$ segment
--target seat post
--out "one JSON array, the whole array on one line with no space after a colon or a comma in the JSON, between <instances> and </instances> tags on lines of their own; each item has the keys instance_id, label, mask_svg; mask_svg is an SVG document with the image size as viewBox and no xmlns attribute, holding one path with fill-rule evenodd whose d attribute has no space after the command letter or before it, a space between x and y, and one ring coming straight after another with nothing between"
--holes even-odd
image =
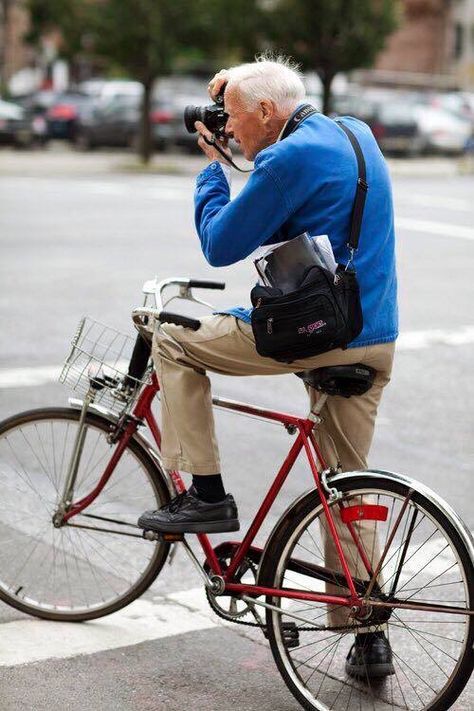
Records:
<instances>
[{"instance_id":1,"label":"seat post","mask_svg":"<svg viewBox=\"0 0 474 711\"><path fill-rule=\"evenodd\" d=\"M308 418L318 424L321 422L320 414L327 400L328 396L324 391L320 396L315 404L311 409Z\"/></svg>"}]
</instances>

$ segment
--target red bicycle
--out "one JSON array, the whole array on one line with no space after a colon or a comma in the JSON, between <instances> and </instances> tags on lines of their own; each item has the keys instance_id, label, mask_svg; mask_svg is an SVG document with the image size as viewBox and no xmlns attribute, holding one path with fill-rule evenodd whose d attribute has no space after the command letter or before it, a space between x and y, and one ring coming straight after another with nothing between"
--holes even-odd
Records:
<instances>
[{"instance_id":1,"label":"red bicycle","mask_svg":"<svg viewBox=\"0 0 474 711\"><path fill-rule=\"evenodd\" d=\"M370 388L370 369L360 366L312 371L303 376L323 393L316 408L305 418L216 397L214 406L281 424L295 439L243 540L213 545L208 535L197 535L204 554L200 562L184 536L141 532L135 522L145 509L158 508L185 488L179 472L165 473L160 460L160 431L151 407L160 385L149 365L149 337L156 323L168 321L196 328L200 322L163 310L162 296L168 287L177 286L179 298L195 300L193 287L223 288L222 284L181 279L145 283L145 305L132 313L140 333L136 341L90 319L82 319L60 379L83 392L83 400L70 400L70 407L33 410L16 415L0 423L0 599L20 610L50 620L83 621L101 617L128 605L149 587L160 572L173 544L183 546L202 578L210 605L221 618L260 628L269 641L277 665L288 688L304 708L323 710L381 709L441 710L450 708L467 683L474 665L474 600L473 542L469 532L454 511L426 486L395 473L375 470L344 473L328 469L315 437L325 399L333 394ZM365 676L355 679L346 675L344 662L356 632L383 630L391 643L395 673L377 681ZM255 537L299 455L304 453L316 486L293 502L277 523L263 548L254 545ZM338 565L326 564L331 546ZM150 296L156 299L154 307L146 305ZM139 431L147 425L148 437Z\"/></svg>"}]
</instances>

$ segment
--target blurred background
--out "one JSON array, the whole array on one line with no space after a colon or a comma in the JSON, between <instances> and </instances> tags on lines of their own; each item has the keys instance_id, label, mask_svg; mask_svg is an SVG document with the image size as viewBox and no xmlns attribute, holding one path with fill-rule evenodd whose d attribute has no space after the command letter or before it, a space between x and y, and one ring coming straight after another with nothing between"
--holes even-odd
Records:
<instances>
[{"instance_id":1,"label":"blurred background","mask_svg":"<svg viewBox=\"0 0 474 711\"><path fill-rule=\"evenodd\" d=\"M250 0L192 0L140 0L0 0L0 143L23 149L59 148L87 151L108 146L136 152L146 164L155 151L195 151L195 138L185 132L182 120L183 106L208 102L206 86L210 76L221 67L252 59L256 52L271 50L291 55L303 68L310 100L327 114L350 114L367 121L385 154L409 157L438 154L459 156L472 150L474 118L474 0Z\"/></svg>"}]
</instances>

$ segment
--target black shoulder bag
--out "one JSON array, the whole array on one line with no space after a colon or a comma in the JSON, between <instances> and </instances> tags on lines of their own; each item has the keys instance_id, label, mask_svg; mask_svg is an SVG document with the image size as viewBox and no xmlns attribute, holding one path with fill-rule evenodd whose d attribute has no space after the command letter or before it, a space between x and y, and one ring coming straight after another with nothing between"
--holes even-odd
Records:
<instances>
[{"instance_id":1,"label":"black shoulder bag","mask_svg":"<svg viewBox=\"0 0 474 711\"><path fill-rule=\"evenodd\" d=\"M356 154L358 169L357 187L352 211L350 233L347 245L350 256L347 265L338 265L335 275L330 271L317 264L309 264L297 289L286 293L275 284L268 286L257 285L252 289L251 300L254 307L250 318L257 351L260 355L282 362L289 362L310 357L338 348L345 348L362 332L363 320L359 287L353 263L353 256L358 246L367 190L365 161L359 144L353 133L342 122L336 121L346 134ZM277 254L278 249L271 254Z\"/></svg>"}]
</instances>

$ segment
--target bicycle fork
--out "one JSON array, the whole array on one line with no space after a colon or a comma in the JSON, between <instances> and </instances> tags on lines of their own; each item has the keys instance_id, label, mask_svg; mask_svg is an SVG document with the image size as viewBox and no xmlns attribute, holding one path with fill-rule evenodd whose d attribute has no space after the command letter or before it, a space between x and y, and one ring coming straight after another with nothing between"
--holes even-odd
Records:
<instances>
[{"instance_id":1,"label":"bicycle fork","mask_svg":"<svg viewBox=\"0 0 474 711\"><path fill-rule=\"evenodd\" d=\"M62 526L65 513L68 511L72 503L77 475L85 441L87 431L85 425L85 421L89 406L94 401L95 395L92 387L85 396L78 424L77 432L72 451L65 483L62 495L53 518L53 525L58 528Z\"/></svg>"}]
</instances>

